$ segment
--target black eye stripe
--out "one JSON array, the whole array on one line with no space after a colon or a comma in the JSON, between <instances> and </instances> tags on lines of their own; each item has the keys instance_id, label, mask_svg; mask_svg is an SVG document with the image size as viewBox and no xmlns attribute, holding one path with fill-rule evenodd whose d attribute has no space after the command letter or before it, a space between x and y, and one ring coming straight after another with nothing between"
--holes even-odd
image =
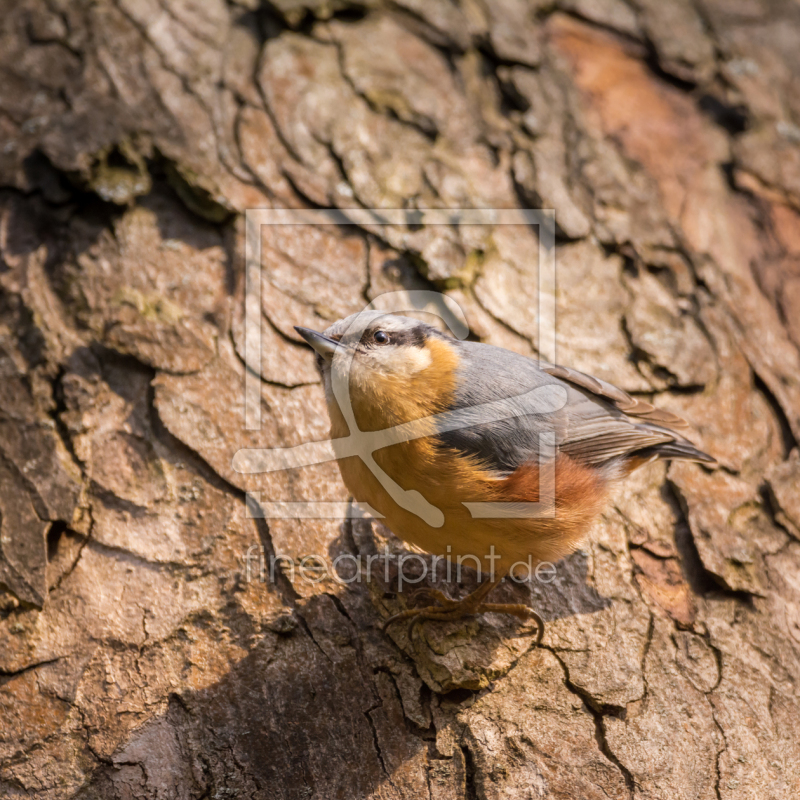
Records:
<instances>
[{"instance_id":1,"label":"black eye stripe","mask_svg":"<svg viewBox=\"0 0 800 800\"><path fill-rule=\"evenodd\" d=\"M420 347L424 347L427 340L427 334L424 328L415 328L413 329L402 332L402 343L411 346Z\"/></svg>"},{"instance_id":2,"label":"black eye stripe","mask_svg":"<svg viewBox=\"0 0 800 800\"><path fill-rule=\"evenodd\" d=\"M420 328L408 329L398 331L381 331L388 336L388 343L397 346L408 346L423 347L426 341L426 335L424 330Z\"/></svg>"},{"instance_id":3,"label":"black eye stripe","mask_svg":"<svg viewBox=\"0 0 800 800\"><path fill-rule=\"evenodd\" d=\"M391 346L405 346L424 347L430 335L439 333L434 329L427 331L424 326L400 330L389 330L379 327L366 329L362 334L358 345L363 348L369 348ZM380 332L389 338L385 341L380 341L375 338Z\"/></svg>"}]
</instances>

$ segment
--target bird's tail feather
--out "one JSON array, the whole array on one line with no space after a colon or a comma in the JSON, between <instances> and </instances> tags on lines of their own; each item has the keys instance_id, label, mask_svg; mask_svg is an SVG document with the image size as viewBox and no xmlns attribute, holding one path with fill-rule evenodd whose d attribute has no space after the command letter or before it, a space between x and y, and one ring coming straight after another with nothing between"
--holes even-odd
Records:
<instances>
[{"instance_id":1,"label":"bird's tail feather","mask_svg":"<svg viewBox=\"0 0 800 800\"><path fill-rule=\"evenodd\" d=\"M693 461L711 464L716 463L716 459L697 448L689 442L685 440L677 440L652 446L636 452L635 455L643 457L654 456L660 459L676 459Z\"/></svg>"}]
</instances>

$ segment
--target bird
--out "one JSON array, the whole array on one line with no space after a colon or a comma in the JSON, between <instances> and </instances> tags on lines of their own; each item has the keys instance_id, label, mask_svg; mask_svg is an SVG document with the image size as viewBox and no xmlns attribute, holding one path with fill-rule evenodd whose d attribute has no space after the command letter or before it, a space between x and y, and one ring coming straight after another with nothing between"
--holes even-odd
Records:
<instances>
[{"instance_id":1,"label":"bird","mask_svg":"<svg viewBox=\"0 0 800 800\"><path fill-rule=\"evenodd\" d=\"M355 500L379 512L394 535L421 550L453 560L472 558L492 566L487 579L460 601L434 588L422 591L429 605L407 609L385 620L384 629L396 621L453 620L490 611L536 620L538 643L545 627L540 614L524 604L488 602L487 596L517 564L554 563L578 548L618 487L636 469L655 460L680 459L714 465L715 461L678 432L689 426L683 419L596 377L568 367L536 360L487 343L458 339L417 318L368 309L340 320L321 333L298 325L294 329L313 348L324 387L334 449L357 433L366 444L364 452L342 451L337 463L344 483ZM550 513L530 514L526 510L549 492L552 496ZM477 508L490 508L489 514L474 513Z\"/></svg>"}]
</instances>

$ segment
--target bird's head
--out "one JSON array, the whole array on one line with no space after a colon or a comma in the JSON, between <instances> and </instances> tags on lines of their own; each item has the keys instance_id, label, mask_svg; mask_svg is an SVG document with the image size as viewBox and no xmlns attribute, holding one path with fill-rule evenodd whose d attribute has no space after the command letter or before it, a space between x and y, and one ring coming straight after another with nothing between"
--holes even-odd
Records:
<instances>
[{"instance_id":1,"label":"bird's head","mask_svg":"<svg viewBox=\"0 0 800 800\"><path fill-rule=\"evenodd\" d=\"M376 311L358 313L338 321L321 333L302 327L294 328L317 353L317 364L322 376L329 408L333 401L333 381L337 379L347 386L357 418L367 415L372 419L380 412L385 423L396 422L400 419L413 419L446 406L452 396L458 358L450 343L454 341L430 325L415 319Z\"/></svg>"}]
</instances>

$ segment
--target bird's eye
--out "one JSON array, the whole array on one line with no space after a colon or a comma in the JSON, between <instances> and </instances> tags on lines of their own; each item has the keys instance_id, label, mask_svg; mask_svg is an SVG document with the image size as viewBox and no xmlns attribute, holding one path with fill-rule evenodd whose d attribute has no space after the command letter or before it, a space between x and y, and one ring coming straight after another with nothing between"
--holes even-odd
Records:
<instances>
[{"instance_id":1,"label":"bird's eye","mask_svg":"<svg viewBox=\"0 0 800 800\"><path fill-rule=\"evenodd\" d=\"M374 333L373 337L374 341L378 344L387 344L389 341L389 336L385 331L379 330Z\"/></svg>"}]
</instances>

